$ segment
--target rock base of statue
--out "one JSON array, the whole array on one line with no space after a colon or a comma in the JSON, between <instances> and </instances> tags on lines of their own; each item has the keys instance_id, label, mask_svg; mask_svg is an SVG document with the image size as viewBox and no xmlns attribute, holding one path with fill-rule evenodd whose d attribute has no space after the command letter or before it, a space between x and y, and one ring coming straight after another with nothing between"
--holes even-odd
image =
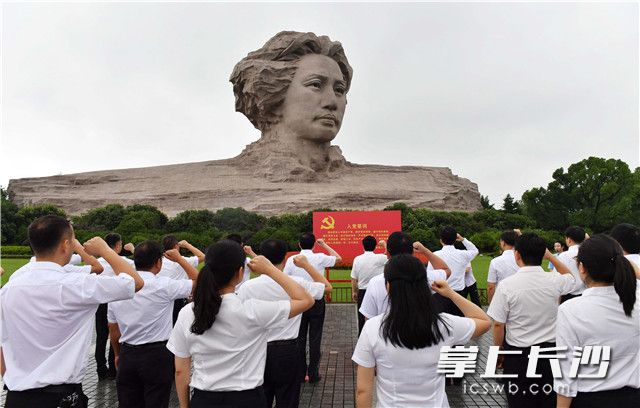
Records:
<instances>
[{"instance_id":1,"label":"rock base of statue","mask_svg":"<svg viewBox=\"0 0 640 408\"><path fill-rule=\"evenodd\" d=\"M403 202L410 206L444 210L474 211L480 209L480 196L476 184L452 174L451 169L437 167L362 165L346 162L335 145L324 163L303 165L285 153L267 153L249 146L240 156L231 159L142 168L101 171L46 177L11 180L8 187L9 196L19 205L49 203L61 206L70 214L79 214L93 208L115 203L124 205L147 204L155 206L170 216L189 209L208 209L213 211L227 207L239 207L265 215L304 212L319 208L366 210L379 209L398 202Z\"/></svg>"}]
</instances>

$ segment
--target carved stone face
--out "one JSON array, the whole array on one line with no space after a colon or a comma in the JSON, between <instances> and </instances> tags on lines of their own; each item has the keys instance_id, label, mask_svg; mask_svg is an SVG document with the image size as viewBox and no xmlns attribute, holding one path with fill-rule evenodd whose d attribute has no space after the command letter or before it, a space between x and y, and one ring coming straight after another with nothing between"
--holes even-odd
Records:
<instances>
[{"instance_id":1,"label":"carved stone face","mask_svg":"<svg viewBox=\"0 0 640 408\"><path fill-rule=\"evenodd\" d=\"M329 142L334 139L340 129L346 106L346 83L337 63L327 56L316 54L307 54L299 60L295 74L287 90L281 109L282 119L280 125L300 138L319 143Z\"/></svg>"}]
</instances>

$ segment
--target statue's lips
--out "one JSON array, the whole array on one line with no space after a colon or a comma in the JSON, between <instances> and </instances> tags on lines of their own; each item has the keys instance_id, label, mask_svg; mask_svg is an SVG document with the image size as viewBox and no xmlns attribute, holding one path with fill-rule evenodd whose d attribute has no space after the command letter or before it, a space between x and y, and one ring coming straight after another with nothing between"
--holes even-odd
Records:
<instances>
[{"instance_id":1,"label":"statue's lips","mask_svg":"<svg viewBox=\"0 0 640 408\"><path fill-rule=\"evenodd\" d=\"M316 121L317 120L324 124L334 125L337 126L339 122L337 118L333 115L329 114L328 115L324 115L316 117Z\"/></svg>"}]
</instances>

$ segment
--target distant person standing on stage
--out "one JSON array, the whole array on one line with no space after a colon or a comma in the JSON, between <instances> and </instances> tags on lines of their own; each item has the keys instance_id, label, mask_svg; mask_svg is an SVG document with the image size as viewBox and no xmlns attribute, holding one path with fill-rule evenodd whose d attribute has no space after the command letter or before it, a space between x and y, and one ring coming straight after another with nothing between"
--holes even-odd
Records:
<instances>
[{"instance_id":1,"label":"distant person standing on stage","mask_svg":"<svg viewBox=\"0 0 640 408\"><path fill-rule=\"evenodd\" d=\"M303 362L301 381L305 380L305 374L308 375L310 384L320 382L321 378L319 371L319 366L321 354L321 343L324 319L325 317L325 300L321 299L316 301L312 308L303 313L298 340L298 344ZM310 233L305 233L300 236L299 240L300 254L304 255L312 266L317 270L324 274L325 268L332 267L342 259L338 253L321 239L316 241L314 234ZM312 280L309 274L303 269L294 265L293 258L289 258L286 263L284 271L287 275L300 277L308 281ZM316 243L322 248L327 251L329 255L311 251ZM306 353L307 335L307 331L309 339L309 364L307 365Z\"/></svg>"},{"instance_id":2,"label":"distant person standing on stage","mask_svg":"<svg viewBox=\"0 0 640 408\"><path fill-rule=\"evenodd\" d=\"M637 266L640 267L640 230L637 226L626 223L615 225L615 227L610 231L610 236L618 242L621 246L625 257Z\"/></svg>"},{"instance_id":3,"label":"distant person standing on stage","mask_svg":"<svg viewBox=\"0 0 640 408\"><path fill-rule=\"evenodd\" d=\"M165 348L172 329L171 312L175 300L186 298L192 293L198 274L197 269L179 253L177 249L166 251L163 258L162 246L154 241L145 241L137 246L134 251L134 260L137 271L144 280L144 288L131 299L110 303L108 307L108 320L112 347L114 348L116 363L118 369L116 382L119 408L167 408L174 376L174 356ZM164 260L169 260L178 264L187 273L188 279L174 279L158 276Z\"/></svg>"},{"instance_id":4,"label":"distant person standing on stage","mask_svg":"<svg viewBox=\"0 0 640 408\"><path fill-rule=\"evenodd\" d=\"M297 408L299 404L301 384L300 375L302 361L297 346L297 340L302 315L299 315L289 319L284 327L272 330L268 336L266 360L263 385L268 407L272 407L274 400L276 408ZM243 302L252 299L268 301L290 300L289 296L277 282L267 275L261 275L244 283L237 292L239 297ZM323 274L312 267L304 255L295 255L293 264L304 269L312 277L313 283L299 277L291 277L308 292L316 301L322 299L325 293L331 293L332 287ZM283 270L289 245L282 240L270 239L263 242L260 246L260 254L265 257L277 268Z\"/></svg>"},{"instance_id":5,"label":"distant person standing on stage","mask_svg":"<svg viewBox=\"0 0 640 408\"><path fill-rule=\"evenodd\" d=\"M115 355L112 347L109 345L108 358L108 367L105 357L105 353L109 337L109 330L107 316L108 304L100 304L95 314L96 322L96 335L95 358L98 377L99 380L116 378ZM110 233L103 237L108 246L118 254L121 254L123 247L122 237L116 233ZM103 258L98 259L103 268L102 276L116 276L109 263ZM134 247L132 243L128 243L123 248L132 253L133 253ZM123 256L120 257L135 268L133 260Z\"/></svg>"},{"instance_id":6,"label":"distant person standing on stage","mask_svg":"<svg viewBox=\"0 0 640 408\"><path fill-rule=\"evenodd\" d=\"M360 334L365 321L365 316L360 313L359 310L366 293L367 286L372 278L383 273L387 258L386 254L378 254L374 253L377 244L376 238L372 236L366 236L362 241L364 253L355 257L353 261L351 273L352 287L352 300L357 302L358 326L358 334ZM386 253L386 249L385 241L381 240L380 243Z\"/></svg>"},{"instance_id":7,"label":"distant person standing on stage","mask_svg":"<svg viewBox=\"0 0 640 408\"><path fill-rule=\"evenodd\" d=\"M74 231L69 221L59 216L49 215L38 218L28 228L29 242L37 260L21 267L2 289L0 300L0 345L0 372L7 390L5 408L54 408L67 406L86 408L88 399L83 392L81 383L84 377L97 307L101 304L130 298L145 284L137 272L107 245L102 238L94 237L83 245L88 254L105 258L118 276L104 277L93 274L68 273L63 268L69 261L73 252Z\"/></svg>"},{"instance_id":8,"label":"distant person standing on stage","mask_svg":"<svg viewBox=\"0 0 640 408\"><path fill-rule=\"evenodd\" d=\"M624 256L617 242L603 234L598 234L584 242L579 248L577 261L581 278L587 286L581 297L568 300L559 307L556 326L556 342L558 347L567 347L568 358L559 360L563 377L554 379L554 388L557 393L557 408L619 408L640 406L640 310L638 306L640 269L635 272L632 264ZM593 357L589 364L580 364L577 378L569 377L575 359L568 357L580 349L586 352L588 346L610 346L609 358L594 365ZM602 364L608 364L606 375L598 375Z\"/></svg>"},{"instance_id":9,"label":"distant person standing on stage","mask_svg":"<svg viewBox=\"0 0 640 408\"><path fill-rule=\"evenodd\" d=\"M568 248L565 252L561 253L558 258L563 264L567 266L574 277L576 281L576 287L569 293L562 296L561 303L567 300L581 295L586 287L580 277L576 259L580 246L588 236L585 232L583 228L576 226L571 226L566 229L564 233L565 237L565 241Z\"/></svg>"},{"instance_id":10,"label":"distant person standing on stage","mask_svg":"<svg viewBox=\"0 0 640 408\"><path fill-rule=\"evenodd\" d=\"M196 268L198 267L199 263L204 262L204 253L184 239L180 241L173 235L167 235L162 238L162 243L163 251L166 252L175 249L179 251L182 247L193 254L193 256L185 258L189 264ZM162 268L157 276L166 277L173 279L180 280L188 279L188 276L184 268L176 262L165 258L162 263ZM188 299L176 299L172 311L172 323L175 324L179 311L188 301Z\"/></svg>"}]
</instances>

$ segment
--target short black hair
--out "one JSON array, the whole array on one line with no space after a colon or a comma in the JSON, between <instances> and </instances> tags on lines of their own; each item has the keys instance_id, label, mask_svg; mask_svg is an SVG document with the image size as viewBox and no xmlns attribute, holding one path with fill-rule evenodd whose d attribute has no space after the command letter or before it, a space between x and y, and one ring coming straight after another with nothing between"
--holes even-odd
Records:
<instances>
[{"instance_id":1,"label":"short black hair","mask_svg":"<svg viewBox=\"0 0 640 408\"><path fill-rule=\"evenodd\" d=\"M241 245L242 245L243 241L241 235L234 233L230 233L232 234L228 234L225 239L233 241Z\"/></svg>"},{"instance_id":2,"label":"short black hair","mask_svg":"<svg viewBox=\"0 0 640 408\"><path fill-rule=\"evenodd\" d=\"M413 241L412 237L408 234L401 231L397 231L390 234L387 241L387 251L389 256L393 256L401 254L407 254L411 255L413 252Z\"/></svg>"},{"instance_id":3,"label":"short black hair","mask_svg":"<svg viewBox=\"0 0 640 408\"><path fill-rule=\"evenodd\" d=\"M162 247L164 251L168 251L174 249L176 245L177 245L179 241L175 235L165 235L162 239Z\"/></svg>"},{"instance_id":4,"label":"short black hair","mask_svg":"<svg viewBox=\"0 0 640 408\"><path fill-rule=\"evenodd\" d=\"M578 226L569 226L564 232L564 236L571 239L578 244L580 244L584 241L586 234L583 228Z\"/></svg>"},{"instance_id":5,"label":"short black hair","mask_svg":"<svg viewBox=\"0 0 640 408\"><path fill-rule=\"evenodd\" d=\"M74 236L70 222L66 219L57 215L45 215L34 220L28 227L28 237L29 243L33 251L36 256L44 256L53 254L64 239L70 239Z\"/></svg>"},{"instance_id":6,"label":"short black hair","mask_svg":"<svg viewBox=\"0 0 640 408\"><path fill-rule=\"evenodd\" d=\"M545 240L536 234L534 233L525 233L518 237L515 244L515 249L519 254L526 266L541 266L547 248Z\"/></svg>"},{"instance_id":7,"label":"short black hair","mask_svg":"<svg viewBox=\"0 0 640 408\"><path fill-rule=\"evenodd\" d=\"M136 246L133 254L135 266L137 270L147 271L153 267L160 258L161 260L163 253L162 248L157 241L148 240L141 243Z\"/></svg>"},{"instance_id":8,"label":"short black hair","mask_svg":"<svg viewBox=\"0 0 640 408\"><path fill-rule=\"evenodd\" d=\"M640 253L640 229L635 225L627 223L623 223L615 226L610 232L610 236L620 244L624 251L630 254L636 254Z\"/></svg>"},{"instance_id":9,"label":"short black hair","mask_svg":"<svg viewBox=\"0 0 640 408\"><path fill-rule=\"evenodd\" d=\"M441 230L440 237L441 241L446 245L453 245L456 240L457 236L457 231L452 227L446 227Z\"/></svg>"},{"instance_id":10,"label":"short black hair","mask_svg":"<svg viewBox=\"0 0 640 408\"><path fill-rule=\"evenodd\" d=\"M511 230L505 230L507 231L503 231L500 237L500 240L504 242L506 245L514 247L518 235L515 231Z\"/></svg>"},{"instance_id":11,"label":"short black hair","mask_svg":"<svg viewBox=\"0 0 640 408\"><path fill-rule=\"evenodd\" d=\"M105 242L108 244L111 249L115 249L115 248L118 243L118 242L122 242L122 238L120 234L116 233L108 233L104 238Z\"/></svg>"},{"instance_id":12,"label":"short black hair","mask_svg":"<svg viewBox=\"0 0 640 408\"><path fill-rule=\"evenodd\" d=\"M311 250L315 244L316 240L315 236L313 233L307 232L302 234L301 234L299 238L299 242L301 249Z\"/></svg>"},{"instance_id":13,"label":"short black hair","mask_svg":"<svg viewBox=\"0 0 640 408\"><path fill-rule=\"evenodd\" d=\"M260 251L261 255L265 256L272 264L277 265L284 261L289 248L287 243L283 240L279 239L268 239L261 243L260 247Z\"/></svg>"},{"instance_id":14,"label":"short black hair","mask_svg":"<svg viewBox=\"0 0 640 408\"><path fill-rule=\"evenodd\" d=\"M370 235L367 236L362 239L362 244L365 251L374 251L376 247L377 243L377 242L376 238Z\"/></svg>"}]
</instances>

